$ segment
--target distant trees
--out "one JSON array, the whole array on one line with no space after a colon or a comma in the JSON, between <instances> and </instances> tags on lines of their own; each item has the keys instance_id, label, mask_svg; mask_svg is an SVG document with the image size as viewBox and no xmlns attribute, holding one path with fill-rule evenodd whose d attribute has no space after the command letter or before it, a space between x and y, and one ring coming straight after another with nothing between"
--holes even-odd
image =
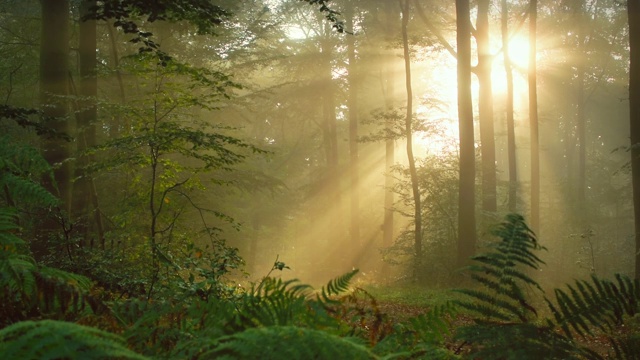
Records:
<instances>
[{"instance_id":1,"label":"distant trees","mask_svg":"<svg viewBox=\"0 0 640 360\"><path fill-rule=\"evenodd\" d=\"M635 278L640 280L640 0L627 0L627 5L629 29L630 62L629 83L630 128L631 152L631 163L634 213L635 235L635 242L636 250L634 258L635 262Z\"/></svg>"},{"instance_id":2,"label":"distant trees","mask_svg":"<svg viewBox=\"0 0 640 360\"><path fill-rule=\"evenodd\" d=\"M43 10L43 47L33 53L32 40L13 31L22 15L10 12L0 31L0 49L8 60L0 66L0 85L8 105L28 104L37 79L27 80L23 73L38 74L37 67L27 62L40 60L42 117L59 134L68 134L72 140L39 138L58 178L48 186L66 200L58 215L68 216L74 226L64 218L65 242L72 251L123 250L117 254L134 254L145 241L138 234L163 239L165 229L139 226L151 217L165 225L175 223L169 215L188 219L183 231L170 234L200 240L207 235L187 233L196 226L195 218L181 213L173 196L164 200L164 188L152 190L140 184L154 178L169 187L186 179L174 164L197 169L196 163L180 163L182 144L168 143L194 130L183 127L187 121L203 120L223 126L213 130L254 147L268 149L268 158L257 157L228 173L213 165L207 182L183 184L193 193L207 187L202 200L221 210L205 219L224 229L243 228L246 232L224 231L255 266L267 251L294 257L310 269L359 266L375 256L379 248L393 245L427 267L435 248L445 243L458 248L458 252L446 249L462 266L475 251L477 236L485 237L488 217L477 227L477 215L520 210L517 202L518 172L531 171L531 226L538 231L563 222L563 217L542 216L555 210L569 218L575 213L601 214L629 226L627 195L613 179L616 165L607 162L611 143L595 119L619 110L617 98L623 97L628 52L622 41L627 20L612 0L589 3L501 2L501 11L487 0L456 2L456 32L453 28L453 3L373 0L367 2L306 0L213 3L192 0L141 2L125 0L66 2L29 0L30 7ZM440 149L417 138L452 120L457 92L459 148ZM530 68L511 55L529 15ZM215 72L213 84L193 87L193 76L202 70ZM493 19L502 16L502 49L495 39ZM553 230L560 237L583 230L576 220L563 230ZM15 60L8 56L17 45L32 52ZM395 146L406 138L408 157L396 156ZM598 208L583 206L609 197L612 192L617 198ZM135 142L144 140L149 154L142 156ZM557 34L558 47L548 48L545 40ZM176 129L154 129L155 122L176 125ZM201 99L214 93L223 94L207 105ZM54 26L49 22L57 13L67 17ZM166 110L165 116L143 112L151 108ZM62 229L60 219L45 225L54 230ZM205 40L194 34L214 32L218 35ZM156 268L163 261L161 252L153 254ZM501 61L505 65L506 91L502 85ZM569 196L575 196L567 210L560 207ZM323 249L321 262L313 251L302 247ZM434 220L446 223L447 231L439 231ZM527 188L529 176L521 176L522 190ZM364 142L375 131L380 141ZM403 81L409 85L406 109ZM406 26L416 18L424 27ZM238 222L221 216L231 211ZM123 149L141 158L125 158ZM438 192L436 184L446 184L446 191ZM0 1L3 10L15 2ZM531 101L527 109L527 76ZM165 97L169 84L174 97ZM454 58L458 81L453 80ZM140 207L143 198L154 202ZM189 201L180 194L181 206ZM585 23L572 22L581 15Z\"/></svg>"}]
</instances>

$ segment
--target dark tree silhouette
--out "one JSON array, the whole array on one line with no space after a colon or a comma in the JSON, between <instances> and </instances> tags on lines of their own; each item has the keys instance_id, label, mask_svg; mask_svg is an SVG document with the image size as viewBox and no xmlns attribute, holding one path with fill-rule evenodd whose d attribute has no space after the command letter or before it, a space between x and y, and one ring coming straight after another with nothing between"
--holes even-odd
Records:
<instances>
[{"instance_id":1,"label":"dark tree silhouette","mask_svg":"<svg viewBox=\"0 0 640 360\"><path fill-rule=\"evenodd\" d=\"M635 278L640 280L640 0L628 0L627 4L629 28L630 62L629 87L630 121L631 160L634 214L635 236L636 249L635 256Z\"/></svg>"},{"instance_id":2,"label":"dark tree silhouette","mask_svg":"<svg viewBox=\"0 0 640 360\"><path fill-rule=\"evenodd\" d=\"M531 217L530 224L532 229L537 232L539 231L540 221L540 212L539 208L540 202L539 144L537 100L537 78L536 59L537 5L537 0L531 0L529 12L529 66L528 70L529 102L530 133L531 149Z\"/></svg>"},{"instance_id":3,"label":"dark tree silhouette","mask_svg":"<svg viewBox=\"0 0 640 360\"><path fill-rule=\"evenodd\" d=\"M457 55L458 99L459 132L460 144L459 202L458 233L458 261L460 266L466 264L475 253L476 239L475 194L475 162L474 131L471 86L471 43L470 10L469 0L456 0Z\"/></svg>"}]
</instances>

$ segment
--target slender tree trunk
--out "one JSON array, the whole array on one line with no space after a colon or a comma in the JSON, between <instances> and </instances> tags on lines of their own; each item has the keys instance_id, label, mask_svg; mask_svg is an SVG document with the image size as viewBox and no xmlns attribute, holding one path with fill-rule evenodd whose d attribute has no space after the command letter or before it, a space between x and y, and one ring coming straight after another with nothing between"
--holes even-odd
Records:
<instances>
[{"instance_id":1,"label":"slender tree trunk","mask_svg":"<svg viewBox=\"0 0 640 360\"><path fill-rule=\"evenodd\" d=\"M249 245L247 262L249 267L249 273L253 275L258 271L256 262L258 250L258 235L260 231L261 223L260 219L260 215L256 210L252 215L251 224L253 233L251 237Z\"/></svg>"},{"instance_id":2,"label":"slender tree trunk","mask_svg":"<svg viewBox=\"0 0 640 360\"><path fill-rule=\"evenodd\" d=\"M509 53L508 9L508 5L507 0L502 0L502 19L501 19L504 66L505 68L507 85L506 104L507 141L509 179L508 206L509 212L517 212L517 170L516 153L515 132L514 109L514 90L512 64Z\"/></svg>"},{"instance_id":3,"label":"slender tree trunk","mask_svg":"<svg viewBox=\"0 0 640 360\"><path fill-rule=\"evenodd\" d=\"M395 139L385 139L384 172L384 223L382 227L382 240L384 248L393 245L393 208L394 198L393 187L395 183L392 172L395 161ZM388 68L384 75L386 79L386 84L385 108L389 110L393 109L393 104L392 97L395 90L393 74ZM388 119L384 122L388 133L392 132L393 120Z\"/></svg>"},{"instance_id":4,"label":"slender tree trunk","mask_svg":"<svg viewBox=\"0 0 640 360\"><path fill-rule=\"evenodd\" d=\"M325 180L323 186L323 190L327 200L327 216L332 226L332 236L336 238L343 238L348 215L343 207L340 191L340 175L338 169L339 160L338 155L337 122L335 104L335 96L332 61L333 51L333 45L330 37L331 29L327 24L324 37L321 41L323 74L322 105L323 120L322 124L323 130L323 142L326 159L326 169ZM347 260L348 254L343 251L344 261L351 261L351 259Z\"/></svg>"},{"instance_id":5,"label":"slender tree trunk","mask_svg":"<svg viewBox=\"0 0 640 360\"><path fill-rule=\"evenodd\" d=\"M384 185L385 189L384 206L383 243L383 247L389 247L393 244L394 236L394 213L393 209L394 201L394 194L393 189L395 181L392 172L392 168L395 162L395 140L388 137L385 141L385 181ZM394 62L396 58L395 54L391 54L387 59L385 68L383 72L383 92L386 110L392 110L394 106L393 102L395 91L395 75L390 64ZM394 3L390 1L385 3L385 16L387 27L387 33L391 36L396 36L397 32L395 26L399 20ZM388 119L385 122L385 127L390 134L393 127L392 120Z\"/></svg>"},{"instance_id":6,"label":"slender tree trunk","mask_svg":"<svg viewBox=\"0 0 640 360\"><path fill-rule=\"evenodd\" d=\"M106 24L111 44L111 54L115 73L118 84L120 100L123 105L126 101L126 95L124 83L120 69L119 55L113 27L111 24ZM129 133L130 127L128 123L122 124L121 118L119 114L116 114L109 126L109 134L111 138L118 138L123 126L126 130L125 133Z\"/></svg>"},{"instance_id":7,"label":"slender tree trunk","mask_svg":"<svg viewBox=\"0 0 640 360\"><path fill-rule=\"evenodd\" d=\"M471 86L471 46L470 7L469 0L456 0L456 18L458 59L457 66L458 88L458 106L460 150L458 237L458 264L462 266L468 264L470 257L475 254L476 240L475 195L475 146Z\"/></svg>"},{"instance_id":8,"label":"slender tree trunk","mask_svg":"<svg viewBox=\"0 0 640 360\"><path fill-rule=\"evenodd\" d=\"M537 72L536 57L537 49L536 45L537 17L537 0L530 0L529 46L530 46L528 75L529 91L529 106L530 128L531 154L531 229L538 233L540 229L540 200L539 145L538 115L537 108Z\"/></svg>"},{"instance_id":9,"label":"slender tree trunk","mask_svg":"<svg viewBox=\"0 0 640 360\"><path fill-rule=\"evenodd\" d=\"M42 32L40 48L40 100L46 125L60 134L69 134L67 99L68 90L69 50L69 0L41 0L42 16ZM43 139L42 145L44 158L54 167L54 176L55 182L48 178L43 179L45 188L54 194L58 194L61 200L62 217L66 217L69 212L71 189L71 169L68 161L63 161L70 157L70 148L68 142L60 138ZM60 230L56 221L48 220L43 223L42 233L38 235L44 243L52 232ZM39 242L35 244L34 253L39 251L44 244Z\"/></svg>"},{"instance_id":10,"label":"slender tree trunk","mask_svg":"<svg viewBox=\"0 0 640 360\"><path fill-rule=\"evenodd\" d=\"M405 126L406 148L409 166L414 204L414 254L415 258L414 279L421 280L420 271L422 260L422 224L421 201L417 173L413 152L412 139L413 133L412 129L413 107L413 98L411 72L411 62L407 31L409 16L409 0L399 0L402 13L402 34L404 55L405 71L405 76L407 99L407 107L405 121Z\"/></svg>"},{"instance_id":11,"label":"slender tree trunk","mask_svg":"<svg viewBox=\"0 0 640 360\"><path fill-rule=\"evenodd\" d=\"M577 10L578 38L577 51L578 55L576 58L577 63L576 72L576 119L577 141L579 146L578 151L578 176L577 174L578 186L577 192L578 207L582 212L585 208L586 174L586 128L585 97L585 65L587 55L585 51L584 7L582 2Z\"/></svg>"},{"instance_id":12,"label":"slender tree trunk","mask_svg":"<svg viewBox=\"0 0 640 360\"><path fill-rule=\"evenodd\" d=\"M630 121L631 159L634 214L635 236L636 251L634 257L635 263L635 278L640 280L640 0L627 0L627 4L629 28L630 62L629 87Z\"/></svg>"},{"instance_id":13,"label":"slender tree trunk","mask_svg":"<svg viewBox=\"0 0 640 360\"><path fill-rule=\"evenodd\" d=\"M89 215L92 214L101 248L104 249L104 233L95 186L92 177L83 169L94 159L82 153L88 148L96 145L96 132L97 112L96 101L97 93L96 24L95 20L80 21L79 40L80 90L79 94L81 99L77 102L81 105L76 117L78 162L75 176L77 180L74 187L73 202L73 216L77 219L77 225L85 230L85 242L90 236L89 245L93 247L93 237L88 233L89 227ZM90 8L96 4L96 0L86 0L81 3L80 14L81 18L87 14Z\"/></svg>"},{"instance_id":14,"label":"slender tree trunk","mask_svg":"<svg viewBox=\"0 0 640 360\"><path fill-rule=\"evenodd\" d=\"M477 28L477 33L476 38L478 49L478 60L477 73L479 84L479 116L481 144L482 166L482 209L486 212L493 213L497 212L496 180L495 148L493 96L492 91L492 80L491 76L492 70L493 57L491 53L489 41L489 12L490 0L478 0Z\"/></svg>"},{"instance_id":15,"label":"slender tree trunk","mask_svg":"<svg viewBox=\"0 0 640 360\"><path fill-rule=\"evenodd\" d=\"M356 56L356 51L355 36L347 34L347 38L349 69L349 92L348 96L349 114L349 143L350 165L350 186L351 190L350 217L351 218L350 227L351 242L353 247L359 247L361 242L360 235L360 196L359 173L358 134L358 68ZM346 24L348 29L354 29L354 15L353 3L349 2L346 18L347 20Z\"/></svg>"},{"instance_id":16,"label":"slender tree trunk","mask_svg":"<svg viewBox=\"0 0 640 360\"><path fill-rule=\"evenodd\" d=\"M329 173L333 175L332 180L337 176L338 156L337 133L337 127L335 109L335 104L332 74L331 58L332 56L332 46L327 38L322 44L323 58L325 62L326 69L323 93L323 107L325 152Z\"/></svg>"}]
</instances>

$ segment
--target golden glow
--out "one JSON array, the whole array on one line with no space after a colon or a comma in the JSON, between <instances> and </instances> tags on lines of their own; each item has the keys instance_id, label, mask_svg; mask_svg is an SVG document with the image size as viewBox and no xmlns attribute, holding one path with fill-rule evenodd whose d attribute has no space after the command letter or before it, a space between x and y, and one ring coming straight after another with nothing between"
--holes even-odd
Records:
<instances>
[{"instance_id":1,"label":"golden glow","mask_svg":"<svg viewBox=\"0 0 640 360\"><path fill-rule=\"evenodd\" d=\"M528 67L529 55L529 42L526 36L514 36L509 43L509 56L513 64L517 67L526 69Z\"/></svg>"},{"instance_id":2,"label":"golden glow","mask_svg":"<svg viewBox=\"0 0 640 360\"><path fill-rule=\"evenodd\" d=\"M457 151L458 144L457 140L459 135L458 123L455 117L447 117L448 110L442 109L430 109L424 105L419 105L416 110L416 114L420 118L427 124L428 131L418 131L414 133L413 139L414 148L417 156L451 154Z\"/></svg>"}]
</instances>

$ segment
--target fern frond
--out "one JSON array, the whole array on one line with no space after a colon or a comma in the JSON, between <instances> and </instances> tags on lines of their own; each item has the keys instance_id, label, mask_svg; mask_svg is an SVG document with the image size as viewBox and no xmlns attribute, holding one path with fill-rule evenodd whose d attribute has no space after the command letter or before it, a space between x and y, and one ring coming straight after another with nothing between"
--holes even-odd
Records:
<instances>
[{"instance_id":1,"label":"fern frond","mask_svg":"<svg viewBox=\"0 0 640 360\"><path fill-rule=\"evenodd\" d=\"M452 303L449 302L435 307L425 314L422 314L409 320L412 330L416 332L422 343L435 344L443 342L445 335L450 335L451 322L447 318L452 318L456 316L457 312L457 307Z\"/></svg>"},{"instance_id":2,"label":"fern frond","mask_svg":"<svg viewBox=\"0 0 640 360\"><path fill-rule=\"evenodd\" d=\"M542 359L604 359L599 354L580 346L560 335L531 323L522 323L520 324L492 324L461 327L456 334L456 339L461 339L472 344L483 344L472 351L472 358L485 359L513 359L524 360L529 359L533 360Z\"/></svg>"},{"instance_id":3,"label":"fern frond","mask_svg":"<svg viewBox=\"0 0 640 360\"><path fill-rule=\"evenodd\" d=\"M40 301L39 306L44 307L45 311L57 311L64 314L70 309L77 311L83 309L87 299L87 296L93 284L91 280L81 275L64 271L58 269L40 266L34 274L36 279L37 293L37 297Z\"/></svg>"},{"instance_id":4,"label":"fern frond","mask_svg":"<svg viewBox=\"0 0 640 360\"><path fill-rule=\"evenodd\" d=\"M19 199L22 203L26 202L30 204L36 204L43 207L55 206L59 204L59 199L52 194L39 184L33 180L29 179L9 173L4 173L0 178L0 186L6 187L12 199Z\"/></svg>"},{"instance_id":5,"label":"fern frond","mask_svg":"<svg viewBox=\"0 0 640 360\"><path fill-rule=\"evenodd\" d=\"M459 301L458 304L464 308L479 314L485 321L528 322L533 317L537 316L537 310L527 302L523 290L525 286L533 287L542 292L541 286L521 269L528 268L538 269L543 262L533 251L543 249L538 243L533 233L524 222L524 218L519 215L508 215L503 223L493 231L494 235L498 236L502 239L489 245L491 252L473 257L474 262L480 263L468 267L472 279L481 286L481 289L473 290L462 290L458 291L475 299L475 302Z\"/></svg>"},{"instance_id":6,"label":"fern frond","mask_svg":"<svg viewBox=\"0 0 640 360\"><path fill-rule=\"evenodd\" d=\"M119 336L93 328L65 322L49 320L41 321L25 321L17 323L0 330L0 353L11 356L16 359L60 359L64 358L71 359L102 359L109 358L142 360L147 358L126 348L123 341Z\"/></svg>"},{"instance_id":7,"label":"fern frond","mask_svg":"<svg viewBox=\"0 0 640 360\"><path fill-rule=\"evenodd\" d=\"M35 289L35 280L34 273L36 266L31 258L25 256L15 255L0 261L0 283L0 288L5 289L13 294L23 294L32 293Z\"/></svg>"},{"instance_id":8,"label":"fern frond","mask_svg":"<svg viewBox=\"0 0 640 360\"><path fill-rule=\"evenodd\" d=\"M38 183L45 175L55 183L52 168L36 148L29 145L18 143L6 136L0 137L0 186L8 191L5 193L13 199L10 200L20 199L20 202L26 204L34 204L45 207L57 205L59 200Z\"/></svg>"},{"instance_id":9,"label":"fern frond","mask_svg":"<svg viewBox=\"0 0 640 360\"><path fill-rule=\"evenodd\" d=\"M567 285L568 292L558 288L554 291L555 301L547 300L557 325L561 327L568 337L572 338L572 330L584 337L592 334L591 328L597 328L603 331L610 330L623 323L623 315L633 316L638 312L640 281L632 280L622 275L616 275L616 282L592 276L590 282L584 281L576 281L576 286Z\"/></svg>"},{"instance_id":10,"label":"fern frond","mask_svg":"<svg viewBox=\"0 0 640 360\"><path fill-rule=\"evenodd\" d=\"M19 226L17 224L17 218L15 209L3 207L0 210L0 259L16 254L18 247L26 243L14 233L19 230Z\"/></svg>"},{"instance_id":11,"label":"fern frond","mask_svg":"<svg viewBox=\"0 0 640 360\"><path fill-rule=\"evenodd\" d=\"M627 360L636 360L640 358L640 335L635 334L622 339L610 339L610 342L613 349L613 354L610 354L610 358L620 359Z\"/></svg>"},{"instance_id":12,"label":"fern frond","mask_svg":"<svg viewBox=\"0 0 640 360\"><path fill-rule=\"evenodd\" d=\"M355 269L343 275L329 281L328 284L321 289L321 300L325 302L331 302L331 296L338 295L348 290L349 289L349 285L354 276L358 273L359 269Z\"/></svg>"},{"instance_id":13,"label":"fern frond","mask_svg":"<svg viewBox=\"0 0 640 360\"><path fill-rule=\"evenodd\" d=\"M378 359L371 351L357 339L340 337L319 330L289 326L271 326L273 327L254 328L235 334L217 339L210 348L205 350L194 358L201 359L254 359L258 357L265 360L296 359L304 360L309 359Z\"/></svg>"},{"instance_id":14,"label":"fern frond","mask_svg":"<svg viewBox=\"0 0 640 360\"><path fill-rule=\"evenodd\" d=\"M239 302L237 315L235 320L234 325L236 331L256 326L293 325L296 319L302 314L307 314L306 300L311 290L311 286L304 284L300 284L297 279L285 281L279 279L269 278L265 278L258 287L255 287L241 298Z\"/></svg>"}]
</instances>

